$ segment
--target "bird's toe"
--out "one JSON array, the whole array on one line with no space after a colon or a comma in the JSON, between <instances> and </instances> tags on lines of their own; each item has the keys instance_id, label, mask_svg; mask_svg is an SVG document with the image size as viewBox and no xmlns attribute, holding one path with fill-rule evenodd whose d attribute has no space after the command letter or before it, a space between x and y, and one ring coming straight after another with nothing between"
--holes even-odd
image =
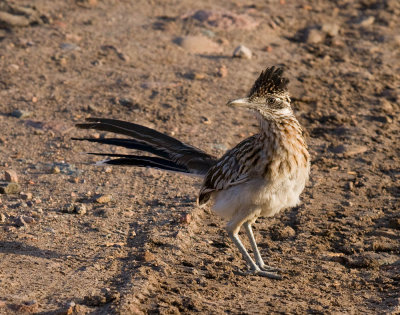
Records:
<instances>
[{"instance_id":1,"label":"bird's toe","mask_svg":"<svg viewBox=\"0 0 400 315\"><path fill-rule=\"evenodd\" d=\"M254 275L265 277L272 279L278 280L282 280L283 278L282 276L274 272L269 271L259 270L254 272Z\"/></svg>"},{"instance_id":2,"label":"bird's toe","mask_svg":"<svg viewBox=\"0 0 400 315\"><path fill-rule=\"evenodd\" d=\"M264 264L259 266L262 272L263 271L277 273L275 272L280 272L282 271L278 268L277 268L267 265Z\"/></svg>"}]
</instances>

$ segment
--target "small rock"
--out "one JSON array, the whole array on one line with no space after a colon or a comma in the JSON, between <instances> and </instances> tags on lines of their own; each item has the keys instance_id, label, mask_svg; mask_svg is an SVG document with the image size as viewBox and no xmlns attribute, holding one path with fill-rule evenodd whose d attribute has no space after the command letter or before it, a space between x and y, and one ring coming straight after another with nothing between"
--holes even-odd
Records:
<instances>
[{"instance_id":1,"label":"small rock","mask_svg":"<svg viewBox=\"0 0 400 315\"><path fill-rule=\"evenodd\" d=\"M309 29L306 35L306 37L305 42L309 44L316 44L321 43L324 39L324 34L320 31L318 29L312 28L314 29Z\"/></svg>"},{"instance_id":2,"label":"small rock","mask_svg":"<svg viewBox=\"0 0 400 315\"><path fill-rule=\"evenodd\" d=\"M143 260L146 262L150 262L155 260L155 255L152 253L146 250L143 255Z\"/></svg>"},{"instance_id":3,"label":"small rock","mask_svg":"<svg viewBox=\"0 0 400 315\"><path fill-rule=\"evenodd\" d=\"M76 204L74 208L74 212L82 216L83 215L87 213L87 209L85 205L83 204Z\"/></svg>"},{"instance_id":4,"label":"small rock","mask_svg":"<svg viewBox=\"0 0 400 315\"><path fill-rule=\"evenodd\" d=\"M374 16L370 16L365 18L364 18L360 20L357 24L360 26L365 27L369 26L373 24L375 20L375 17Z\"/></svg>"},{"instance_id":5,"label":"small rock","mask_svg":"<svg viewBox=\"0 0 400 315\"><path fill-rule=\"evenodd\" d=\"M393 113L393 105L389 101L385 99L381 99L380 102L382 110L388 113Z\"/></svg>"},{"instance_id":6,"label":"small rock","mask_svg":"<svg viewBox=\"0 0 400 315\"><path fill-rule=\"evenodd\" d=\"M0 223L4 223L6 220L6 218L5 214L1 213L0 214Z\"/></svg>"},{"instance_id":7,"label":"small rock","mask_svg":"<svg viewBox=\"0 0 400 315\"><path fill-rule=\"evenodd\" d=\"M80 50L80 47L74 44L70 43L61 43L60 46L61 49L67 51Z\"/></svg>"},{"instance_id":8,"label":"small rock","mask_svg":"<svg viewBox=\"0 0 400 315\"><path fill-rule=\"evenodd\" d=\"M27 216L20 216L15 219L14 223L17 227L21 227L26 226L29 224L35 223L35 219L31 217Z\"/></svg>"},{"instance_id":9,"label":"small rock","mask_svg":"<svg viewBox=\"0 0 400 315\"><path fill-rule=\"evenodd\" d=\"M176 43L184 49L192 53L221 53L222 49L219 45L208 38L204 36L188 36L179 38L175 40L175 44Z\"/></svg>"},{"instance_id":10,"label":"small rock","mask_svg":"<svg viewBox=\"0 0 400 315\"><path fill-rule=\"evenodd\" d=\"M196 72L190 72L186 74L185 73L185 77L186 77L192 80L202 80L206 78L206 75L204 73Z\"/></svg>"},{"instance_id":11,"label":"small rock","mask_svg":"<svg viewBox=\"0 0 400 315\"><path fill-rule=\"evenodd\" d=\"M20 196L23 200L32 200L33 195L31 194L33 193L27 192L22 192L21 191Z\"/></svg>"},{"instance_id":12,"label":"small rock","mask_svg":"<svg viewBox=\"0 0 400 315\"><path fill-rule=\"evenodd\" d=\"M79 183L79 177L71 177L69 180L70 182L75 184Z\"/></svg>"},{"instance_id":13,"label":"small rock","mask_svg":"<svg viewBox=\"0 0 400 315\"><path fill-rule=\"evenodd\" d=\"M97 203L108 203L112 200L112 196L110 195L101 195L97 197L93 200Z\"/></svg>"},{"instance_id":14,"label":"small rock","mask_svg":"<svg viewBox=\"0 0 400 315\"><path fill-rule=\"evenodd\" d=\"M0 12L0 25L4 25L8 27L23 27L27 26L31 23L30 22L28 18L22 15L14 15L7 12L1 11Z\"/></svg>"},{"instance_id":15,"label":"small rock","mask_svg":"<svg viewBox=\"0 0 400 315\"><path fill-rule=\"evenodd\" d=\"M20 185L17 183L0 182L0 194L16 194L20 192Z\"/></svg>"},{"instance_id":16,"label":"small rock","mask_svg":"<svg viewBox=\"0 0 400 315\"><path fill-rule=\"evenodd\" d=\"M12 112L11 111L11 116L22 119L30 117L33 114L30 112L25 110L21 110L17 109Z\"/></svg>"},{"instance_id":17,"label":"small rock","mask_svg":"<svg viewBox=\"0 0 400 315\"><path fill-rule=\"evenodd\" d=\"M245 59L251 59L252 57L252 53L250 49L243 45L238 45L240 46L236 47L233 53L233 57Z\"/></svg>"},{"instance_id":18,"label":"small rock","mask_svg":"<svg viewBox=\"0 0 400 315\"><path fill-rule=\"evenodd\" d=\"M62 210L62 212L67 213L73 213L75 210L75 204L71 203L67 204L66 204Z\"/></svg>"},{"instance_id":19,"label":"small rock","mask_svg":"<svg viewBox=\"0 0 400 315\"><path fill-rule=\"evenodd\" d=\"M57 166L53 166L51 169L51 173L53 174L57 174L61 172L60 168Z\"/></svg>"},{"instance_id":20,"label":"small rock","mask_svg":"<svg viewBox=\"0 0 400 315\"><path fill-rule=\"evenodd\" d=\"M204 124L209 125L211 124L211 120L207 117L203 116L201 116L201 122Z\"/></svg>"},{"instance_id":21,"label":"small rock","mask_svg":"<svg viewBox=\"0 0 400 315\"><path fill-rule=\"evenodd\" d=\"M191 222L192 218L191 214L187 213L188 214L183 214L180 218L180 220L179 220L181 224L189 224Z\"/></svg>"},{"instance_id":22,"label":"small rock","mask_svg":"<svg viewBox=\"0 0 400 315\"><path fill-rule=\"evenodd\" d=\"M222 65L222 66L218 68L218 72L217 73L219 77L226 77L228 73L228 71L225 65Z\"/></svg>"},{"instance_id":23,"label":"small rock","mask_svg":"<svg viewBox=\"0 0 400 315\"><path fill-rule=\"evenodd\" d=\"M333 23L324 23L322 26L322 31L326 33L328 35L332 37L334 37L338 35L339 31L339 26L337 24Z\"/></svg>"},{"instance_id":24,"label":"small rock","mask_svg":"<svg viewBox=\"0 0 400 315\"><path fill-rule=\"evenodd\" d=\"M270 46L266 46L262 48L262 51L268 52L272 52L273 48Z\"/></svg>"},{"instance_id":25,"label":"small rock","mask_svg":"<svg viewBox=\"0 0 400 315\"><path fill-rule=\"evenodd\" d=\"M17 173L13 170L6 170L5 173L5 180L8 182L18 183L18 177Z\"/></svg>"},{"instance_id":26,"label":"small rock","mask_svg":"<svg viewBox=\"0 0 400 315\"><path fill-rule=\"evenodd\" d=\"M345 151L345 155L347 156L351 156L364 153L365 152L369 149L368 148L367 146L355 145L351 145L353 146L348 146Z\"/></svg>"},{"instance_id":27,"label":"small rock","mask_svg":"<svg viewBox=\"0 0 400 315\"><path fill-rule=\"evenodd\" d=\"M104 170L105 173L111 173L112 171L112 167L108 166L109 167L105 167Z\"/></svg>"},{"instance_id":28,"label":"small rock","mask_svg":"<svg viewBox=\"0 0 400 315\"><path fill-rule=\"evenodd\" d=\"M359 145L339 145L332 148L330 148L330 151L336 154L343 154L346 156L351 156L364 153L365 152L368 150L368 147Z\"/></svg>"},{"instance_id":29,"label":"small rock","mask_svg":"<svg viewBox=\"0 0 400 315\"><path fill-rule=\"evenodd\" d=\"M348 182L347 188L349 189L347 190L353 191L354 189L354 183L350 181L351 182Z\"/></svg>"},{"instance_id":30,"label":"small rock","mask_svg":"<svg viewBox=\"0 0 400 315\"><path fill-rule=\"evenodd\" d=\"M98 0L76 0L77 5L88 8L97 6L98 4Z\"/></svg>"},{"instance_id":31,"label":"small rock","mask_svg":"<svg viewBox=\"0 0 400 315\"><path fill-rule=\"evenodd\" d=\"M400 46L400 35L396 35L391 38L391 39L394 43L395 45Z\"/></svg>"}]
</instances>

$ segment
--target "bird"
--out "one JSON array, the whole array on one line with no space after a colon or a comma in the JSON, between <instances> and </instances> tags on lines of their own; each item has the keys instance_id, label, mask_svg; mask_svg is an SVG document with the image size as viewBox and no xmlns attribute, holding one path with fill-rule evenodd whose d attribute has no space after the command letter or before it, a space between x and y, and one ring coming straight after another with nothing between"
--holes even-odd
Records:
<instances>
[{"instance_id":1,"label":"bird","mask_svg":"<svg viewBox=\"0 0 400 315\"><path fill-rule=\"evenodd\" d=\"M289 81L283 74L283 68L273 66L267 68L258 76L246 97L228 101L227 105L237 110L244 108L254 113L259 125L258 132L242 141L219 158L215 157L196 147L190 145L170 136L144 126L115 119L101 118L87 118L86 122L76 124L76 128L99 130L127 136L129 138L72 138L76 140L118 146L150 153L150 156L109 153L88 153L109 158L96 163L102 165L120 165L155 168L200 177L202 182L197 202L200 207L210 203L212 211L227 221L226 232L241 254L249 267L243 274L260 276L272 279L282 279L281 271L266 264L261 256L251 227L259 217L271 217L284 209L296 206L300 203L299 197L308 181L310 169L310 158L302 127L294 115L288 90ZM243 227L251 246L254 260L243 244L239 236L240 227Z\"/></svg>"}]
</instances>

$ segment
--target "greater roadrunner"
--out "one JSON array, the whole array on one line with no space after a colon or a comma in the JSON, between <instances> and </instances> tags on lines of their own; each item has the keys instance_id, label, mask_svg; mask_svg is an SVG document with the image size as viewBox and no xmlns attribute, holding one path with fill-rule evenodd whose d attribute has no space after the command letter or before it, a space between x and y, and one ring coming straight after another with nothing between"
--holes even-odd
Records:
<instances>
[{"instance_id":1,"label":"greater roadrunner","mask_svg":"<svg viewBox=\"0 0 400 315\"><path fill-rule=\"evenodd\" d=\"M310 160L302 129L291 108L289 95L287 90L288 80L282 76L283 69L272 67L262 72L250 90L248 97L230 101L226 104L233 107L244 107L254 112L259 122L260 128L259 132L241 142L218 159L197 148L149 128L132 123L112 119L96 118L88 118L86 123L76 124L79 129L93 129L121 134L132 138L103 138L98 139L80 138L74 139L119 146L147 152L157 156L147 156L95 153L90 154L113 157L100 163L104 164L150 167L187 174L198 175L204 179L198 198L198 204L203 205L212 199L214 212L228 220L226 227L228 234L239 250L250 267L249 273L276 279L282 278L277 271L265 264L258 249L251 226L259 216L272 216L286 208L296 206L299 202L299 197L309 176ZM241 226L244 226L255 257L255 262L251 257L238 236Z\"/></svg>"}]
</instances>

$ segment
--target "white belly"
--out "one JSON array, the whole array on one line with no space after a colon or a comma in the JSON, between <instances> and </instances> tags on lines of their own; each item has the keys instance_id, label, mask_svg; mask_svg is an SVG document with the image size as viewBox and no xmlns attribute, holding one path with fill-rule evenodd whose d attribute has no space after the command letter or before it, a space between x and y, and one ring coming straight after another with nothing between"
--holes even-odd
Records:
<instances>
[{"instance_id":1,"label":"white belly","mask_svg":"<svg viewBox=\"0 0 400 315\"><path fill-rule=\"evenodd\" d=\"M284 209L289 207L293 207L299 204L299 197L304 188L306 182L308 178L308 169L299 170L290 176L285 176L279 181L275 180L273 185L268 184L263 178L255 179L248 182L233 186L225 190L219 191L214 194L214 205L212 209L215 213L224 218L229 220L238 211L246 211L257 208L261 210L260 216L272 216Z\"/></svg>"}]
</instances>

